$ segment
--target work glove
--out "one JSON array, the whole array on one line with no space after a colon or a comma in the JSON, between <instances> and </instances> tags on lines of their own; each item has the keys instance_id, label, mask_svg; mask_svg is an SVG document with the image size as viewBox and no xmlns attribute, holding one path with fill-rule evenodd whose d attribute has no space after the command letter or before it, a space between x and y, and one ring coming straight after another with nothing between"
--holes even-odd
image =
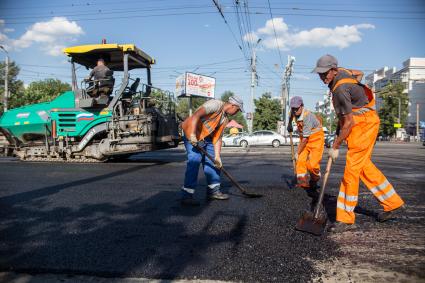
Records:
<instances>
[{"instance_id":1,"label":"work glove","mask_svg":"<svg viewBox=\"0 0 425 283\"><path fill-rule=\"evenodd\" d=\"M196 147L198 145L198 141L195 134L191 134L189 138L189 142L193 145L192 146Z\"/></svg>"},{"instance_id":2,"label":"work glove","mask_svg":"<svg viewBox=\"0 0 425 283\"><path fill-rule=\"evenodd\" d=\"M221 159L219 156L216 156L214 162L215 167L219 169L221 169L223 167Z\"/></svg>"},{"instance_id":3,"label":"work glove","mask_svg":"<svg viewBox=\"0 0 425 283\"><path fill-rule=\"evenodd\" d=\"M291 133L293 132L293 128L292 123L289 123L287 127L287 131Z\"/></svg>"},{"instance_id":4,"label":"work glove","mask_svg":"<svg viewBox=\"0 0 425 283\"><path fill-rule=\"evenodd\" d=\"M328 156L333 159L332 160L334 163L338 157L339 153L339 149L331 148L330 148L328 152Z\"/></svg>"}]
</instances>

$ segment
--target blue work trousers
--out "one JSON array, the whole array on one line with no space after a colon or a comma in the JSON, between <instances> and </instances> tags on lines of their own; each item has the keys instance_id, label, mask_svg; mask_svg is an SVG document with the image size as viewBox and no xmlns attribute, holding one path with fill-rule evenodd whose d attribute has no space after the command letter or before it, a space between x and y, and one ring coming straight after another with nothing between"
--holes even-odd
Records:
<instances>
[{"instance_id":1,"label":"blue work trousers","mask_svg":"<svg viewBox=\"0 0 425 283\"><path fill-rule=\"evenodd\" d=\"M203 170L207 180L208 188L208 193L212 194L220 190L220 170L215 167L213 161L209 160L209 158L205 156L197 149L183 136L183 139L187 154L187 165L185 175L184 185L182 189L182 197L191 197L195 191L197 184L198 175L199 169L200 164L202 164ZM213 158L215 157L214 146L211 139L206 138L202 146L204 150L210 154Z\"/></svg>"}]
</instances>

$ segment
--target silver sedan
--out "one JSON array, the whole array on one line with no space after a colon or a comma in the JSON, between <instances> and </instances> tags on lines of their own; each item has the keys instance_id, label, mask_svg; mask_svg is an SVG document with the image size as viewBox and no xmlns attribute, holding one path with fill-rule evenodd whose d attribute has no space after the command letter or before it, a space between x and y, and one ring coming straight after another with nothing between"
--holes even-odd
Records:
<instances>
[{"instance_id":1,"label":"silver sedan","mask_svg":"<svg viewBox=\"0 0 425 283\"><path fill-rule=\"evenodd\" d=\"M239 145L243 147L251 146L264 145L271 145L274 147L278 147L281 145L285 144L285 140L283 136L275 132L266 130L261 130L263 131L257 131L250 135L245 135L241 136L238 140Z\"/></svg>"}]
</instances>

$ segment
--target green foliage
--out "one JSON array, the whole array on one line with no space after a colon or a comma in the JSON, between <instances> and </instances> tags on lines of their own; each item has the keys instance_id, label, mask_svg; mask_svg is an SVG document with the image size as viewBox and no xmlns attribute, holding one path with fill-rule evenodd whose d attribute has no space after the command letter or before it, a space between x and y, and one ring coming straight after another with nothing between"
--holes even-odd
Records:
<instances>
[{"instance_id":1,"label":"green foliage","mask_svg":"<svg viewBox=\"0 0 425 283\"><path fill-rule=\"evenodd\" d=\"M57 79L50 78L48 79L33 82L25 89L23 93L12 94L9 102L10 108L14 108L26 105L43 102L50 101L52 100L62 93L71 90L71 86L67 83L65 83Z\"/></svg>"},{"instance_id":2,"label":"green foliage","mask_svg":"<svg viewBox=\"0 0 425 283\"><path fill-rule=\"evenodd\" d=\"M399 109L399 98L401 103L401 114L400 116L401 120L400 122L404 128L406 124L408 115L408 98L407 93L403 93L404 86L400 83L395 84L391 84L385 87L380 91L376 93L377 97L382 98L382 103L379 109L379 116L381 121L380 128L380 134L384 136L391 136L396 133L396 129L393 124L398 123Z\"/></svg>"},{"instance_id":3,"label":"green foliage","mask_svg":"<svg viewBox=\"0 0 425 283\"><path fill-rule=\"evenodd\" d=\"M189 116L189 98L179 98L177 103L176 112L179 118L184 120L185 119ZM192 100L192 111L195 112L205 101L206 103L206 98L198 97L193 97Z\"/></svg>"},{"instance_id":4,"label":"green foliage","mask_svg":"<svg viewBox=\"0 0 425 283\"><path fill-rule=\"evenodd\" d=\"M247 131L247 122L242 112L238 112L238 113L231 117L230 118L229 116L230 120L234 120L238 123L243 126L243 131ZM225 102L228 102L229 98L235 94L231 91L225 91L221 96L221 100Z\"/></svg>"},{"instance_id":5,"label":"green foliage","mask_svg":"<svg viewBox=\"0 0 425 283\"><path fill-rule=\"evenodd\" d=\"M21 96L24 91L24 85L22 81L17 79L20 70L14 61L10 62L9 61L8 80L9 99L8 108L12 108L17 107L10 101L12 97L17 97ZM5 62L0 62L0 95L1 99L0 104L0 114L3 110L3 103L5 75Z\"/></svg>"},{"instance_id":6,"label":"green foliage","mask_svg":"<svg viewBox=\"0 0 425 283\"><path fill-rule=\"evenodd\" d=\"M332 127L330 127L330 121L328 116L322 113L316 112L313 113L318 116L322 119L322 125L328 129L328 131L332 131L333 134L336 130L337 124L337 120L334 114L334 112L332 112Z\"/></svg>"},{"instance_id":7,"label":"green foliage","mask_svg":"<svg viewBox=\"0 0 425 283\"><path fill-rule=\"evenodd\" d=\"M264 93L259 99L255 99L254 101L256 109L254 115L254 124L253 126L254 130L276 130L278 121L281 116L281 107L280 103L278 99L272 99L270 93Z\"/></svg>"},{"instance_id":8,"label":"green foliage","mask_svg":"<svg viewBox=\"0 0 425 283\"><path fill-rule=\"evenodd\" d=\"M162 111L162 113L168 113L175 110L177 105L177 103L174 97L171 92L160 90L162 89L152 89L150 96L153 99L149 101L155 105L155 107L156 107Z\"/></svg>"}]
</instances>

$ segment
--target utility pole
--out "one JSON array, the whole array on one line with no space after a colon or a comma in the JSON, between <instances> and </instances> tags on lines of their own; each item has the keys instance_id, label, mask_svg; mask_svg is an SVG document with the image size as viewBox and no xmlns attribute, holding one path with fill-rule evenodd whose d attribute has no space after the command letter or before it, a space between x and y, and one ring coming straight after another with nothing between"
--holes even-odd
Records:
<instances>
[{"instance_id":1,"label":"utility pole","mask_svg":"<svg viewBox=\"0 0 425 283\"><path fill-rule=\"evenodd\" d=\"M282 89L282 104L283 131L285 139L287 135L287 130L286 128L288 120L289 99L290 85L290 80L293 70L293 65L295 61L295 57L288 55L288 62L285 68L285 70L283 78Z\"/></svg>"},{"instance_id":2,"label":"utility pole","mask_svg":"<svg viewBox=\"0 0 425 283\"><path fill-rule=\"evenodd\" d=\"M7 50L2 46L0 44L0 49L1 49L6 53L5 64L5 77L4 88L5 86L4 93L3 103L4 107L4 112L6 112L8 108L8 81L9 63L9 58Z\"/></svg>"},{"instance_id":3,"label":"utility pole","mask_svg":"<svg viewBox=\"0 0 425 283\"><path fill-rule=\"evenodd\" d=\"M250 120L248 120L249 124L248 125L248 130L250 134L253 132L253 127L255 108L255 104L254 100L255 94L255 87L258 82L257 83L256 63L256 48L259 43L262 39L258 39L255 45L252 49L251 68L251 86L250 90L251 94L251 111Z\"/></svg>"},{"instance_id":4,"label":"utility pole","mask_svg":"<svg viewBox=\"0 0 425 283\"><path fill-rule=\"evenodd\" d=\"M419 124L419 103L417 103L416 106L416 127L417 141L420 142Z\"/></svg>"}]
</instances>

